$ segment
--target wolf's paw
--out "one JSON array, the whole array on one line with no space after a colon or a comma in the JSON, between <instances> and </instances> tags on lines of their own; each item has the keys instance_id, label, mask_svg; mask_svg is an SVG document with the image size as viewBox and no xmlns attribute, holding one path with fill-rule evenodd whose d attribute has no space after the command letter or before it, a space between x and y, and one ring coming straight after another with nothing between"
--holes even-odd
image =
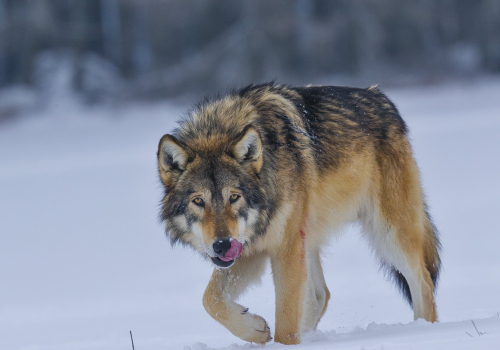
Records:
<instances>
[{"instance_id":1,"label":"wolf's paw","mask_svg":"<svg viewBox=\"0 0 500 350\"><path fill-rule=\"evenodd\" d=\"M246 341L253 342L259 344L264 344L272 339L270 335L270 329L266 321L262 317L246 312L241 315L243 321L240 326L238 332L237 336Z\"/></svg>"}]
</instances>

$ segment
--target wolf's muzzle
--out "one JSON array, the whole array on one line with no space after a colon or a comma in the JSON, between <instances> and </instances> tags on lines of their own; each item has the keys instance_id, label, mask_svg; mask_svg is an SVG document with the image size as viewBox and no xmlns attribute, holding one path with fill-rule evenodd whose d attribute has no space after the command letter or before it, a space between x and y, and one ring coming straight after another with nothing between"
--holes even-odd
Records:
<instances>
[{"instance_id":1,"label":"wolf's muzzle","mask_svg":"<svg viewBox=\"0 0 500 350\"><path fill-rule=\"evenodd\" d=\"M212 260L215 264L221 267L228 267L232 265L234 261L234 259L241 255L243 247L243 245L235 239L222 239L217 241L213 243L213 248L214 252L219 256L213 257Z\"/></svg>"},{"instance_id":2,"label":"wolf's muzzle","mask_svg":"<svg viewBox=\"0 0 500 350\"><path fill-rule=\"evenodd\" d=\"M224 239L222 240L218 240L213 243L213 249L216 254L220 257L225 257L225 256L227 252L231 247L231 241L228 239Z\"/></svg>"}]
</instances>

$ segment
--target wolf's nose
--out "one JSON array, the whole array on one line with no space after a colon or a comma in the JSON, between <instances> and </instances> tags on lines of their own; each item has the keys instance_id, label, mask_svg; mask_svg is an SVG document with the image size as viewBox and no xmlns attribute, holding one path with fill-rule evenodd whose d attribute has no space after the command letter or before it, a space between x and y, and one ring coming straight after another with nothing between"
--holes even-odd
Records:
<instances>
[{"instance_id":1,"label":"wolf's nose","mask_svg":"<svg viewBox=\"0 0 500 350\"><path fill-rule=\"evenodd\" d=\"M231 247L231 243L229 239L225 239L221 240L218 240L213 243L213 249L215 253L219 256L220 256L224 257L226 253Z\"/></svg>"}]
</instances>

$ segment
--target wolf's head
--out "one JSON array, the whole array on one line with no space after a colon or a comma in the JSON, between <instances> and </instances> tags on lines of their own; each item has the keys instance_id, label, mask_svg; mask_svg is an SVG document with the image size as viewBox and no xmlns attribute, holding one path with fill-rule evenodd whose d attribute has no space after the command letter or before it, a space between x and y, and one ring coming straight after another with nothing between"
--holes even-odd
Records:
<instances>
[{"instance_id":1,"label":"wolf's head","mask_svg":"<svg viewBox=\"0 0 500 350\"><path fill-rule=\"evenodd\" d=\"M162 203L161 219L166 221L167 231L173 243L179 241L192 246L205 256L210 257L215 264L222 267L229 267L256 233L256 228L260 219L264 196L259 179L263 161L261 138L256 128L248 126L233 137L221 139L208 138L192 142L188 141L184 142L171 135L164 135L160 141L158 152L158 166L161 180L165 187L165 196Z\"/></svg>"}]
</instances>

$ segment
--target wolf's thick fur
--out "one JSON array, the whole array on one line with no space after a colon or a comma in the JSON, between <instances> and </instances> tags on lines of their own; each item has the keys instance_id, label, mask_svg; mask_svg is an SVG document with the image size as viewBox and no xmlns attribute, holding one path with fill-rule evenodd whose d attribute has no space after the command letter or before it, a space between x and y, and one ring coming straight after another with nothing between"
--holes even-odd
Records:
<instances>
[{"instance_id":1,"label":"wolf's thick fur","mask_svg":"<svg viewBox=\"0 0 500 350\"><path fill-rule=\"evenodd\" d=\"M422 318L433 322L438 320L433 295L440 267L439 244L436 230L427 212L420 184L419 174L407 136L407 128L393 103L375 87L367 89L324 86L290 87L271 84L251 86L202 103L191 111L172 135L165 135L160 141L158 153L159 173L166 190L161 213L172 242L181 242L189 245L224 268L215 268L202 302L208 313L235 335L247 341L265 343L271 339L266 321L235 302L244 289L259 279L270 259L276 291L276 312L275 341L286 344L299 344L302 332L315 329L326 309L330 295L323 276L320 254L330 234L353 221L361 221L366 239L412 305L415 319ZM214 241L229 238L235 239L244 244L242 255L227 263L218 260L213 248Z\"/></svg>"}]
</instances>

